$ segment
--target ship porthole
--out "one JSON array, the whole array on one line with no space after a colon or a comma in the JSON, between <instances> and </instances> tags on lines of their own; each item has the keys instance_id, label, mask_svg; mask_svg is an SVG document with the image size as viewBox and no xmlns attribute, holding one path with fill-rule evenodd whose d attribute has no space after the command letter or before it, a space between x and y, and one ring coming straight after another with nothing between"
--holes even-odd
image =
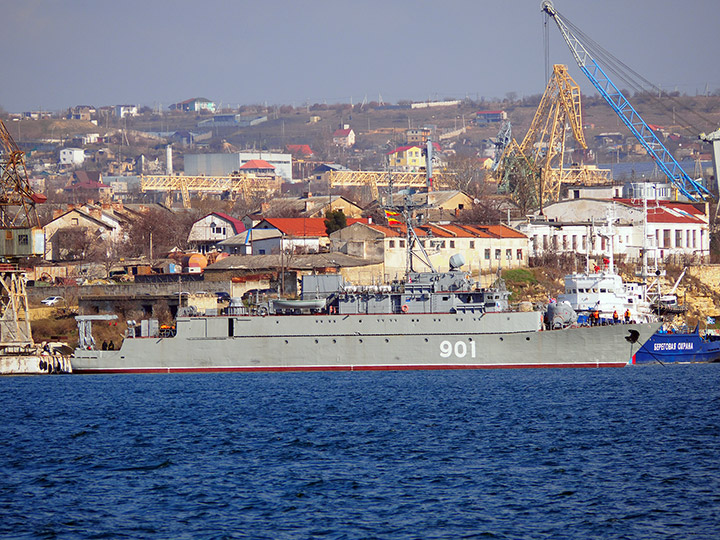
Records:
<instances>
[{"instance_id":1,"label":"ship porthole","mask_svg":"<svg viewBox=\"0 0 720 540\"><path fill-rule=\"evenodd\" d=\"M387 338L385 338L385 342L388 343L389 343L389 339Z\"/></svg>"},{"instance_id":2,"label":"ship porthole","mask_svg":"<svg viewBox=\"0 0 720 540\"><path fill-rule=\"evenodd\" d=\"M504 340L503 337L498 338L501 340L499 341L503 341Z\"/></svg>"},{"instance_id":3,"label":"ship porthole","mask_svg":"<svg viewBox=\"0 0 720 540\"><path fill-rule=\"evenodd\" d=\"M316 344L320 342L316 339L314 340Z\"/></svg>"},{"instance_id":4,"label":"ship porthole","mask_svg":"<svg viewBox=\"0 0 720 540\"><path fill-rule=\"evenodd\" d=\"M526 341L530 341L530 337L526 337Z\"/></svg>"},{"instance_id":5,"label":"ship porthole","mask_svg":"<svg viewBox=\"0 0 720 540\"><path fill-rule=\"evenodd\" d=\"M363 343L363 340L361 339L359 339L359 343Z\"/></svg>"},{"instance_id":6,"label":"ship porthole","mask_svg":"<svg viewBox=\"0 0 720 540\"><path fill-rule=\"evenodd\" d=\"M337 340L335 339L333 339L333 343L337 343Z\"/></svg>"},{"instance_id":7,"label":"ship porthole","mask_svg":"<svg viewBox=\"0 0 720 540\"><path fill-rule=\"evenodd\" d=\"M287 340L285 340L285 344L288 344L290 342Z\"/></svg>"},{"instance_id":8,"label":"ship porthole","mask_svg":"<svg viewBox=\"0 0 720 540\"><path fill-rule=\"evenodd\" d=\"M427 338L424 339L425 342L429 342L429 339Z\"/></svg>"}]
</instances>

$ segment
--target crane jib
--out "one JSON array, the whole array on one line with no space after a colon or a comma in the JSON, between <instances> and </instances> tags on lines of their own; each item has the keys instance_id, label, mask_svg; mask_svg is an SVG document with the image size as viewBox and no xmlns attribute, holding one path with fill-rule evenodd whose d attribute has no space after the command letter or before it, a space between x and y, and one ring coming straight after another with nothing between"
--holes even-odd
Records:
<instances>
[{"instance_id":1,"label":"crane jib","mask_svg":"<svg viewBox=\"0 0 720 540\"><path fill-rule=\"evenodd\" d=\"M542 11L554 20L579 67L600 94L616 113L670 181L680 192L691 200L702 199L713 196L707 188L691 178L683 169L658 138L653 131L611 80L590 53L579 38L570 30L557 11L550 0L544 0L542 4Z\"/></svg>"}]
</instances>

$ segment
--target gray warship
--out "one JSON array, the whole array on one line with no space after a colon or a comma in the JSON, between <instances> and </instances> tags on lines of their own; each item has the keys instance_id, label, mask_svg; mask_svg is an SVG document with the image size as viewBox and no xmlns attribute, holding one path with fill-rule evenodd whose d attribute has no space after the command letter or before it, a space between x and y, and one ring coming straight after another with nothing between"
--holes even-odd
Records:
<instances>
[{"instance_id":1,"label":"gray warship","mask_svg":"<svg viewBox=\"0 0 720 540\"><path fill-rule=\"evenodd\" d=\"M73 373L161 373L184 372L303 371L585 367L623 367L660 325L652 323L584 327L575 325L576 317L551 314L548 324L545 312L526 304L523 309L510 309L508 292L499 278L491 288L481 289L461 269L463 260L453 255L448 272L409 272L404 280L381 286L355 286L345 283L340 275L309 275L302 279L302 297L296 300L276 299L249 308L237 298L219 315L194 314L191 309L179 314L172 329L161 328L156 319L129 324L127 335L118 350L96 350L90 329L93 321L111 317L101 315L79 316L80 342L72 359Z\"/></svg>"},{"instance_id":2,"label":"gray warship","mask_svg":"<svg viewBox=\"0 0 720 540\"><path fill-rule=\"evenodd\" d=\"M399 206L391 203L386 207L403 216L406 235L407 262L405 279L382 285L358 286L346 283L340 274L303 276L300 299L275 299L249 306L234 298L223 314L211 315L179 311L173 328L161 328L157 320L129 321L126 336L118 350L97 350L92 337L92 321L109 319L115 315L87 315L77 317L80 341L72 359L73 373L153 373L247 371L320 371L381 370L624 366L661 325L654 323L584 327L577 325L577 314L537 308L527 302L511 310L509 292L499 274L493 286L483 290L461 269L465 262L459 253L450 258L448 272L437 272L413 228L417 206L408 193ZM418 260L427 271L415 271L413 262Z\"/></svg>"}]
</instances>

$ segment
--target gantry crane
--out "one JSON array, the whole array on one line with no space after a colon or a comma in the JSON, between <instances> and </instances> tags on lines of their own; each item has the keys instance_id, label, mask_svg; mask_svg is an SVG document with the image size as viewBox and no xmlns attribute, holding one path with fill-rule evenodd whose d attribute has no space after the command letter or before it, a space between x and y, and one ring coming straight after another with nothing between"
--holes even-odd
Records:
<instances>
[{"instance_id":1,"label":"gantry crane","mask_svg":"<svg viewBox=\"0 0 720 540\"><path fill-rule=\"evenodd\" d=\"M30 186L25 163L24 152L20 150L1 119L0 121L0 231L2 235L0 242L0 254L5 260L0 263L0 354L8 354L20 347L25 348L33 345L27 298L25 273L11 263L18 258L44 254L44 238L35 206L47 199L43 196L35 193Z\"/></svg>"},{"instance_id":2,"label":"gantry crane","mask_svg":"<svg viewBox=\"0 0 720 540\"><path fill-rule=\"evenodd\" d=\"M25 163L24 153L17 145L4 124L0 119L0 228L5 229L19 227L31 228L40 226L35 204L45 202L46 197L35 193L30 186Z\"/></svg>"},{"instance_id":3,"label":"gantry crane","mask_svg":"<svg viewBox=\"0 0 720 540\"><path fill-rule=\"evenodd\" d=\"M588 50L595 47L591 40L585 36L556 10L551 0L543 0L541 10L554 20L580 69L628 128L666 176L681 193L691 200L703 199L712 196L707 189L688 175L669 152L651 129L607 75Z\"/></svg>"},{"instance_id":4,"label":"gantry crane","mask_svg":"<svg viewBox=\"0 0 720 540\"><path fill-rule=\"evenodd\" d=\"M246 202L251 197L258 195L268 196L280 191L282 180L278 177L265 177L246 174L241 175L219 176L181 176L159 175L141 175L141 192L158 191L167 193L170 199L173 192L181 192L184 208L190 208L190 192L202 194L218 194L227 193L234 199L239 193Z\"/></svg>"},{"instance_id":5,"label":"gantry crane","mask_svg":"<svg viewBox=\"0 0 720 540\"><path fill-rule=\"evenodd\" d=\"M583 149L587 149L582 126L581 101L580 88L568 73L566 65L554 65L553 72L527 133L519 145L515 139L510 139L499 162L496 175L500 182L502 191L509 192L523 211L544 206L548 202L558 201L562 184L584 183L588 184L605 183L609 181L609 172L584 166L565 167L566 135L569 127L577 144Z\"/></svg>"}]
</instances>

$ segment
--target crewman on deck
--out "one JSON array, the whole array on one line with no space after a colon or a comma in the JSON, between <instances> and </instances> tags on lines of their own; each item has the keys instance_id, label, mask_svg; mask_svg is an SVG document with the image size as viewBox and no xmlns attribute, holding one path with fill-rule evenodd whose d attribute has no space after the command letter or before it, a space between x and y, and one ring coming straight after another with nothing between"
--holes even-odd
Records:
<instances>
[{"instance_id":1,"label":"crewman on deck","mask_svg":"<svg viewBox=\"0 0 720 540\"><path fill-rule=\"evenodd\" d=\"M613 323L616 324L619 322L619 316L617 312L617 310L615 310L613 314Z\"/></svg>"},{"instance_id":2,"label":"crewman on deck","mask_svg":"<svg viewBox=\"0 0 720 540\"><path fill-rule=\"evenodd\" d=\"M593 310L594 325L600 325L600 313L598 309Z\"/></svg>"},{"instance_id":3,"label":"crewman on deck","mask_svg":"<svg viewBox=\"0 0 720 540\"><path fill-rule=\"evenodd\" d=\"M631 314L628 308L626 311L624 315L625 321L626 324L630 322Z\"/></svg>"}]
</instances>

